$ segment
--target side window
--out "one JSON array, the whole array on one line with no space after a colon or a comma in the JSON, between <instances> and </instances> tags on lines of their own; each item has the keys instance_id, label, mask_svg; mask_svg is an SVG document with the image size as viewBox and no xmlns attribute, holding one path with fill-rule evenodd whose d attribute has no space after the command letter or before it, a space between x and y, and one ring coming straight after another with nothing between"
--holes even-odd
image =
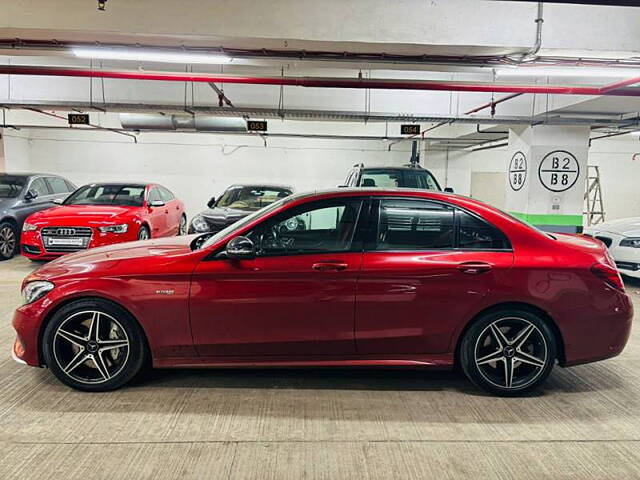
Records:
<instances>
[{"instance_id":1,"label":"side window","mask_svg":"<svg viewBox=\"0 0 640 480\"><path fill-rule=\"evenodd\" d=\"M153 187L149 192L148 201L150 203L157 201L163 201L157 188Z\"/></svg>"},{"instance_id":2,"label":"side window","mask_svg":"<svg viewBox=\"0 0 640 480\"><path fill-rule=\"evenodd\" d=\"M40 177L35 179L31 182L30 188L28 189L37 191L38 195L39 196L43 196L50 195L50 193L45 181L44 178Z\"/></svg>"},{"instance_id":3,"label":"side window","mask_svg":"<svg viewBox=\"0 0 640 480\"><path fill-rule=\"evenodd\" d=\"M159 191L161 199L166 203L170 202L171 201L175 198L173 194L167 189L163 187L159 186L160 187L157 187Z\"/></svg>"},{"instance_id":4,"label":"side window","mask_svg":"<svg viewBox=\"0 0 640 480\"><path fill-rule=\"evenodd\" d=\"M376 240L375 249L384 250L404 249L415 250L453 248L454 244L454 208L430 201L395 199L384 199L380 201L378 229L376 233Z\"/></svg>"},{"instance_id":5,"label":"side window","mask_svg":"<svg viewBox=\"0 0 640 480\"><path fill-rule=\"evenodd\" d=\"M68 190L69 192L73 192L78 188L70 182L71 181L65 180L65 182L67 185Z\"/></svg>"},{"instance_id":6,"label":"side window","mask_svg":"<svg viewBox=\"0 0 640 480\"><path fill-rule=\"evenodd\" d=\"M458 240L458 248L465 249L507 249L511 246L503 233L483 220L457 208L456 215L459 227Z\"/></svg>"},{"instance_id":7,"label":"side window","mask_svg":"<svg viewBox=\"0 0 640 480\"><path fill-rule=\"evenodd\" d=\"M350 250L361 209L362 201L357 199L336 200L315 202L295 208L266 221L258 226L247 235L255 244L258 255L286 255L297 254L338 252Z\"/></svg>"},{"instance_id":8,"label":"side window","mask_svg":"<svg viewBox=\"0 0 640 480\"><path fill-rule=\"evenodd\" d=\"M59 177L49 177L46 179L51 191L56 194L68 193L70 190L67 185L64 179Z\"/></svg>"}]
</instances>

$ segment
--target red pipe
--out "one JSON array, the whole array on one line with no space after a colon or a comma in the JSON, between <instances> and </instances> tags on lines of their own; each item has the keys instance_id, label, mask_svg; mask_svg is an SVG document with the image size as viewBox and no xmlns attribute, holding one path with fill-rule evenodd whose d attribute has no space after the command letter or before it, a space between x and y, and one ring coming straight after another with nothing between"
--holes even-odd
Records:
<instances>
[{"instance_id":1,"label":"red pipe","mask_svg":"<svg viewBox=\"0 0 640 480\"><path fill-rule=\"evenodd\" d=\"M387 89L408 90L489 92L555 94L586 95L606 95L621 87L640 83L640 77L625 80L601 87L530 85L518 85L458 82L444 82L417 80L400 80L300 77L255 77L184 73L132 71L110 71L90 69L30 66L5 66L0 66L0 74L51 76L103 78L139 80L190 82L215 82L239 84L276 85L327 88ZM631 96L640 96L640 90L624 92Z\"/></svg>"}]
</instances>

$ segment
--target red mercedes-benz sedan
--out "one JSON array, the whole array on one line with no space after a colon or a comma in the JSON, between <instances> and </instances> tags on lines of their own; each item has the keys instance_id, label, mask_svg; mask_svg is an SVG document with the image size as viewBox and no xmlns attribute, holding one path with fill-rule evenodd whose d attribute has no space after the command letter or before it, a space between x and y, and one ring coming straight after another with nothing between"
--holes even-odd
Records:
<instances>
[{"instance_id":1,"label":"red mercedes-benz sedan","mask_svg":"<svg viewBox=\"0 0 640 480\"><path fill-rule=\"evenodd\" d=\"M609 358L622 352L631 330L632 306L618 274L602 243L587 237L544 233L486 204L462 196L421 190L343 189L320 193L294 195L274 203L211 236L190 236L113 246L73 254L50 263L26 278L23 285L24 304L16 310L13 324L18 334L12 353L18 361L35 366L46 365L64 384L85 391L112 390L125 384L150 360L155 367L399 365L450 368L458 363L474 383L496 395L524 394L544 382L557 360L564 367Z\"/></svg>"},{"instance_id":2,"label":"red mercedes-benz sedan","mask_svg":"<svg viewBox=\"0 0 640 480\"><path fill-rule=\"evenodd\" d=\"M151 184L102 183L85 185L74 192L60 205L31 215L26 220L23 226L21 238L21 254L33 260L48 260L68 253L95 247L137 240L187 234L187 220L183 202L175 197L170 191L161 185Z\"/></svg>"}]
</instances>

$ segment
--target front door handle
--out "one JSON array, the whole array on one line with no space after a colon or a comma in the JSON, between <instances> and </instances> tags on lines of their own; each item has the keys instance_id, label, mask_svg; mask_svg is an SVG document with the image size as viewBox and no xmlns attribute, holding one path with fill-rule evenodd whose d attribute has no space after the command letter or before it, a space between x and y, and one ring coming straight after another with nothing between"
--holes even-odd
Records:
<instances>
[{"instance_id":1,"label":"front door handle","mask_svg":"<svg viewBox=\"0 0 640 480\"><path fill-rule=\"evenodd\" d=\"M490 271L492 267L490 264L483 262L466 262L458 265L458 270L463 273L468 274L475 275L488 272Z\"/></svg>"},{"instance_id":2,"label":"front door handle","mask_svg":"<svg viewBox=\"0 0 640 480\"><path fill-rule=\"evenodd\" d=\"M340 262L319 262L321 263L316 263L312 265L312 269L319 271L339 271L344 270L348 268L348 264Z\"/></svg>"}]
</instances>

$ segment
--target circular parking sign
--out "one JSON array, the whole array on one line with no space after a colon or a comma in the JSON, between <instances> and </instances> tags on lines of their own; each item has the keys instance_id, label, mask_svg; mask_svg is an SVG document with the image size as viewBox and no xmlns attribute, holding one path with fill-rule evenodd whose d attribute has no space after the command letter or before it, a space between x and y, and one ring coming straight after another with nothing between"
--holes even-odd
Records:
<instances>
[{"instance_id":1,"label":"circular parking sign","mask_svg":"<svg viewBox=\"0 0 640 480\"><path fill-rule=\"evenodd\" d=\"M541 160L538 171L540 180L543 186L549 190L555 192L562 192L571 188L576 182L579 176L580 170L578 162L575 156L568 151L558 150L549 153Z\"/></svg>"},{"instance_id":2,"label":"circular parking sign","mask_svg":"<svg viewBox=\"0 0 640 480\"><path fill-rule=\"evenodd\" d=\"M509 181L511 188L515 191L520 190L523 186L525 182L527 173L527 168L526 157L523 152L519 151L513 155L509 167Z\"/></svg>"}]
</instances>

